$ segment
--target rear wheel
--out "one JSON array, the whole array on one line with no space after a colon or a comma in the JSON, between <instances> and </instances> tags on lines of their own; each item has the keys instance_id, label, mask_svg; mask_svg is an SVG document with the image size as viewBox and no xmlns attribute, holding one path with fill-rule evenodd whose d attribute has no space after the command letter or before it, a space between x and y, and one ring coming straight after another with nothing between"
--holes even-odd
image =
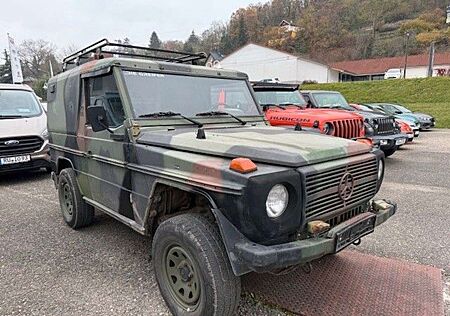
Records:
<instances>
[{"instance_id":1,"label":"rear wheel","mask_svg":"<svg viewBox=\"0 0 450 316\"><path fill-rule=\"evenodd\" d=\"M396 152L397 148L397 146L394 146L394 147L390 149L384 150L383 151L385 155L385 157L388 157L392 155Z\"/></svg>"},{"instance_id":2,"label":"rear wheel","mask_svg":"<svg viewBox=\"0 0 450 316\"><path fill-rule=\"evenodd\" d=\"M233 315L239 303L241 286L240 279L233 274L226 252L216 225L199 214L183 214L164 221L158 228L153 239L152 254L156 278L162 295L173 315Z\"/></svg>"},{"instance_id":3,"label":"rear wheel","mask_svg":"<svg viewBox=\"0 0 450 316\"><path fill-rule=\"evenodd\" d=\"M67 225L74 229L80 228L91 224L94 213L94 209L84 201L78 186L75 173L73 169L68 168L61 171L58 178L58 193L62 215Z\"/></svg>"}]
</instances>

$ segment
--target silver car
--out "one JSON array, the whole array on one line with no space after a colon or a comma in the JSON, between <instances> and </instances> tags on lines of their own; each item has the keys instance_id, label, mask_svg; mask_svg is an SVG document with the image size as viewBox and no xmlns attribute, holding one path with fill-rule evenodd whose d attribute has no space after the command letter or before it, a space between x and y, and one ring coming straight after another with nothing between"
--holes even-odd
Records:
<instances>
[{"instance_id":1,"label":"silver car","mask_svg":"<svg viewBox=\"0 0 450 316\"><path fill-rule=\"evenodd\" d=\"M47 171L51 171L50 159L48 145L47 116L46 112L31 88L26 85L16 84L0 84L0 173L8 171L45 168Z\"/></svg>"}]
</instances>

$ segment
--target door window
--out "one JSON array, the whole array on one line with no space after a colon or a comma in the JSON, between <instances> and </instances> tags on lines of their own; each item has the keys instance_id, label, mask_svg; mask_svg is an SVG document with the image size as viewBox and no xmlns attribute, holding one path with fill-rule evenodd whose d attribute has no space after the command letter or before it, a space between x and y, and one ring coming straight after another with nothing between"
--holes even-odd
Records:
<instances>
[{"instance_id":1,"label":"door window","mask_svg":"<svg viewBox=\"0 0 450 316\"><path fill-rule=\"evenodd\" d=\"M88 88L87 86L89 105L100 105L104 107L107 114L108 123L108 127L114 128L122 125L124 120L125 120L125 116L122 103L113 74L108 74L108 75L97 77L93 77L88 79Z\"/></svg>"}]
</instances>

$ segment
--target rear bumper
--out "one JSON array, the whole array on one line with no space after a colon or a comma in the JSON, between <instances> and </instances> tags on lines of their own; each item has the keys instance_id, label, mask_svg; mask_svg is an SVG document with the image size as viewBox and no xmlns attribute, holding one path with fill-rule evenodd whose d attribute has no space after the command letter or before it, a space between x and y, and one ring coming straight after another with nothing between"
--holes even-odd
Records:
<instances>
[{"instance_id":1,"label":"rear bumper","mask_svg":"<svg viewBox=\"0 0 450 316\"><path fill-rule=\"evenodd\" d=\"M374 203L373 211L369 211L358 215L336 226L320 237L298 240L288 243L269 246L253 243L244 236L217 210L213 210L218 221L232 267L235 274L239 276L252 271L259 272L267 272L285 268L299 264L304 264L329 254L336 253L372 231L363 231L352 240L352 234L343 236L343 232L354 225L369 220L374 220L375 227L380 225L390 218L395 213L397 208L396 204L384 201L377 201L376 208ZM340 247L338 243L340 243L343 237L350 238L344 246ZM383 205L382 209L378 205Z\"/></svg>"},{"instance_id":2,"label":"rear bumper","mask_svg":"<svg viewBox=\"0 0 450 316\"><path fill-rule=\"evenodd\" d=\"M30 161L22 163L18 163L5 165L0 165L0 173L17 171L26 170L45 168L51 167L49 151L48 141L45 141L41 149L35 152L27 154L25 153L20 155L30 155Z\"/></svg>"}]
</instances>

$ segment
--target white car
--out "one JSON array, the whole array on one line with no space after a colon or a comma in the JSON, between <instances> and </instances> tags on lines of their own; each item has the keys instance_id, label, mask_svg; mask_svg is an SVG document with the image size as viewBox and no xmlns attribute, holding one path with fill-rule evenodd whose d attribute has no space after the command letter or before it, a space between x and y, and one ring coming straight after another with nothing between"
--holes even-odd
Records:
<instances>
[{"instance_id":1,"label":"white car","mask_svg":"<svg viewBox=\"0 0 450 316\"><path fill-rule=\"evenodd\" d=\"M385 72L384 79L399 79L403 78L403 70L399 68L395 68L393 69L389 69Z\"/></svg>"}]
</instances>

